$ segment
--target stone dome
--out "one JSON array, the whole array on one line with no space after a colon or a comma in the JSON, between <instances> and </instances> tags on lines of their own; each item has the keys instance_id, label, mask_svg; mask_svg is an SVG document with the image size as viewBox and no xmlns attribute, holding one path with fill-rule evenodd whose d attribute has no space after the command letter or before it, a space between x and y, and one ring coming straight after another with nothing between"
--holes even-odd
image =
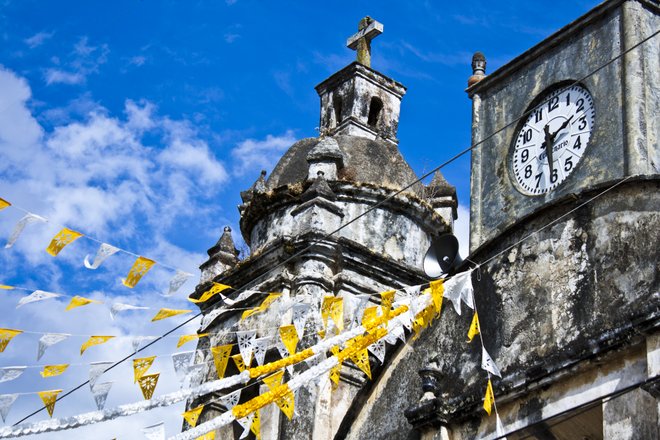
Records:
<instances>
[{"instance_id":1,"label":"stone dome","mask_svg":"<svg viewBox=\"0 0 660 440\"><path fill-rule=\"evenodd\" d=\"M343 167L338 170L339 179L359 183L368 183L395 189L401 189L418 178L400 153L397 146L391 143L354 136L338 135L333 137L337 142L343 155ZM267 181L267 187L272 190L281 186L306 181L308 176L308 153L321 142L321 138L305 138L294 143L282 157L270 175ZM422 188L421 184L417 183L407 191L421 195Z\"/></svg>"}]
</instances>

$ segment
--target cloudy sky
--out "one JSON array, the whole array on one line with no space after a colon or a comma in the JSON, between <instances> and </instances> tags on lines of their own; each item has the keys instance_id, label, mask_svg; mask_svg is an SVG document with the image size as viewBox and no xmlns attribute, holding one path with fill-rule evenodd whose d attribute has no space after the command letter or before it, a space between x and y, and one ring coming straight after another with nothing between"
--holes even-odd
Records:
<instances>
[{"instance_id":1,"label":"cloudy sky","mask_svg":"<svg viewBox=\"0 0 660 440\"><path fill-rule=\"evenodd\" d=\"M197 280L192 279L174 299L162 297L175 267L194 274L226 224L233 227L237 243L239 191L248 188L263 169L270 171L283 152L297 139L317 135L319 101L313 87L355 58L345 46L346 38L356 31L358 20L367 14L384 23L386 32L373 42L373 67L409 87L402 106L399 134L401 151L418 175L433 168L470 144L470 102L464 91L474 50L485 52L490 72L595 6L595 1L556 1L546 5L536 2L379 2L351 1L321 2L186 1L45 2L1 0L0 13L0 197L49 220L47 224L30 224L12 249L0 249L0 283L29 289L2 292L0 327L37 332L18 336L0 356L0 366L29 365L25 374L15 381L0 383L0 394L70 388L86 379L89 361L117 360L131 351L130 338L119 338L80 357L77 353L85 335L157 335L183 320L175 318L154 324L148 321L159 307L186 308L185 297ZM124 253L113 256L95 272L82 267L83 256L94 253L98 244L83 237L54 259L43 250L62 225L78 230L93 238L160 262L133 291L120 285L135 257ZM82 430L79 437L134 438L140 427L168 419L168 433L180 429L181 405ZM91 305L64 313L68 298L33 304L15 310L16 301L33 289L87 296L109 303L120 302L151 307L149 311L129 312L113 321L105 305ZM469 199L469 160L467 156L442 171L458 191L460 202L458 233L466 237ZM168 354L175 352L175 337L155 345L148 354L163 355L151 369L163 373L156 394L177 389ZM126 378L132 368L127 364L106 378L116 381L108 400L108 407L140 399L139 389ZM55 415L64 416L95 409L87 388L58 403ZM36 363L38 332L61 332L75 335L51 349ZM6 420L12 424L41 405L36 394L21 395ZM12 207L0 212L0 243L5 240L24 213ZM74 363L64 375L43 380L36 365ZM177 334L195 332L195 322ZM36 438L70 438L63 434ZM44 419L43 413L29 420Z\"/></svg>"}]
</instances>

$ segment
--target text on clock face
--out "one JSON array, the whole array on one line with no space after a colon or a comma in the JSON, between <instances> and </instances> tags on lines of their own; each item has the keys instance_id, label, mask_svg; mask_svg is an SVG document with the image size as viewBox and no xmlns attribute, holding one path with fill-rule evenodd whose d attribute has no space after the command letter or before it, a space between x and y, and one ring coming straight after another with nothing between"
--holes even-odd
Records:
<instances>
[{"instance_id":1,"label":"text on clock face","mask_svg":"<svg viewBox=\"0 0 660 440\"><path fill-rule=\"evenodd\" d=\"M531 195L541 195L555 188L565 180L576 167L583 154L590 139L595 114L592 97L585 88L576 85L571 87L557 90L546 97L541 103L531 110L525 123L517 134L511 161L511 168L516 181L522 192Z\"/></svg>"}]
</instances>

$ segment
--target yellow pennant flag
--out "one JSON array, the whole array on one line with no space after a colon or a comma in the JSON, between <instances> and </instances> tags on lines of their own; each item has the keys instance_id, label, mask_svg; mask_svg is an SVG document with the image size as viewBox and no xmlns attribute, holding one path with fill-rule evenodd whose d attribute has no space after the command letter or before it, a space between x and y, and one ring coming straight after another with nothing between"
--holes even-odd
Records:
<instances>
[{"instance_id":1,"label":"yellow pennant flag","mask_svg":"<svg viewBox=\"0 0 660 440\"><path fill-rule=\"evenodd\" d=\"M476 335L480 333L480 326L478 317L477 312L475 312L468 332L468 342L471 342Z\"/></svg>"},{"instance_id":2,"label":"yellow pennant flag","mask_svg":"<svg viewBox=\"0 0 660 440\"><path fill-rule=\"evenodd\" d=\"M208 433L198 437L194 440L215 440L215 431L212 431Z\"/></svg>"},{"instance_id":3,"label":"yellow pennant flag","mask_svg":"<svg viewBox=\"0 0 660 440\"><path fill-rule=\"evenodd\" d=\"M276 387L281 384L284 372L283 370L279 370L279 371L271 375L264 378L263 379L264 384L266 384L270 390L272 390Z\"/></svg>"},{"instance_id":4,"label":"yellow pennant flag","mask_svg":"<svg viewBox=\"0 0 660 440\"><path fill-rule=\"evenodd\" d=\"M334 322L336 327L339 331L343 331L344 327L343 314L343 298L339 297L336 297L331 305L330 316Z\"/></svg>"},{"instance_id":5,"label":"yellow pennant flag","mask_svg":"<svg viewBox=\"0 0 660 440\"><path fill-rule=\"evenodd\" d=\"M89 347L102 344L105 343L111 339L115 337L113 336L91 336L86 342L82 344L80 351L81 356Z\"/></svg>"},{"instance_id":6,"label":"yellow pennant flag","mask_svg":"<svg viewBox=\"0 0 660 440\"><path fill-rule=\"evenodd\" d=\"M330 370L329 377L333 383L332 388L334 391L339 385L340 375L342 364L341 360L337 365ZM340 352L339 347L333 346L331 349L332 354L335 356Z\"/></svg>"},{"instance_id":7,"label":"yellow pennant flag","mask_svg":"<svg viewBox=\"0 0 660 440\"><path fill-rule=\"evenodd\" d=\"M242 357L241 354L237 354L231 356L232 359L240 372L241 372L245 371L246 367Z\"/></svg>"},{"instance_id":8,"label":"yellow pennant flag","mask_svg":"<svg viewBox=\"0 0 660 440\"><path fill-rule=\"evenodd\" d=\"M52 417L54 409L58 394L62 392L60 388L59 390L55 390L45 391L38 392L39 397L41 398L48 412L50 417Z\"/></svg>"},{"instance_id":9,"label":"yellow pennant flag","mask_svg":"<svg viewBox=\"0 0 660 440\"><path fill-rule=\"evenodd\" d=\"M12 205L11 204L11 203L1 198L0 199L0 210L2 210Z\"/></svg>"},{"instance_id":10,"label":"yellow pennant flag","mask_svg":"<svg viewBox=\"0 0 660 440\"><path fill-rule=\"evenodd\" d=\"M365 309L363 314L362 321L362 325L366 327L370 325L370 323L377 319L378 317L378 306L372 306Z\"/></svg>"},{"instance_id":11,"label":"yellow pennant flag","mask_svg":"<svg viewBox=\"0 0 660 440\"><path fill-rule=\"evenodd\" d=\"M184 309L177 309L161 308L157 313L151 320L153 322L161 320L175 316L183 314L187 314L192 312L192 310Z\"/></svg>"},{"instance_id":12,"label":"yellow pennant flag","mask_svg":"<svg viewBox=\"0 0 660 440\"><path fill-rule=\"evenodd\" d=\"M393 302L395 293L394 289L389 291L383 292L381 294L381 307L383 312L383 316L387 318L389 316Z\"/></svg>"},{"instance_id":13,"label":"yellow pennant flag","mask_svg":"<svg viewBox=\"0 0 660 440\"><path fill-rule=\"evenodd\" d=\"M180 337L177 344L177 348L178 348L191 341L199 338L204 337L209 335L209 333L201 333L203 334L198 334L184 335L180 336Z\"/></svg>"},{"instance_id":14,"label":"yellow pennant flag","mask_svg":"<svg viewBox=\"0 0 660 440\"><path fill-rule=\"evenodd\" d=\"M297 346L299 339L294 325L288 325L284 326L281 326L279 330L282 342L289 352L292 355L296 353Z\"/></svg>"},{"instance_id":15,"label":"yellow pennant flag","mask_svg":"<svg viewBox=\"0 0 660 440\"><path fill-rule=\"evenodd\" d=\"M228 345L218 346L211 347L211 350L218 377L218 379L223 379L232 348L232 344Z\"/></svg>"},{"instance_id":16,"label":"yellow pennant flag","mask_svg":"<svg viewBox=\"0 0 660 440\"><path fill-rule=\"evenodd\" d=\"M326 327L327 329L327 322L328 318L330 315L333 303L334 303L335 297L333 296L324 296L321 308L321 312L323 323L324 330Z\"/></svg>"},{"instance_id":17,"label":"yellow pennant flag","mask_svg":"<svg viewBox=\"0 0 660 440\"><path fill-rule=\"evenodd\" d=\"M486 393L484 399L483 407L486 412L487 412L490 417L492 409L492 408L494 401L494 395L491 380L489 379L488 381Z\"/></svg>"},{"instance_id":18,"label":"yellow pennant flag","mask_svg":"<svg viewBox=\"0 0 660 440\"><path fill-rule=\"evenodd\" d=\"M441 310L442 303L444 292L444 280L440 280L432 281L430 283L430 292L435 308L436 313L439 314Z\"/></svg>"},{"instance_id":19,"label":"yellow pennant flag","mask_svg":"<svg viewBox=\"0 0 660 440\"><path fill-rule=\"evenodd\" d=\"M70 364L60 364L56 365L46 365L40 375L45 378L48 377L52 377L60 375L65 372L69 365Z\"/></svg>"},{"instance_id":20,"label":"yellow pennant flag","mask_svg":"<svg viewBox=\"0 0 660 440\"><path fill-rule=\"evenodd\" d=\"M133 359L134 377L134 383L136 383L149 369L152 365L156 357L155 355L150 357L140 358Z\"/></svg>"},{"instance_id":21,"label":"yellow pennant flag","mask_svg":"<svg viewBox=\"0 0 660 440\"><path fill-rule=\"evenodd\" d=\"M350 357L353 362L367 375L369 379L372 379L370 368L368 350L365 348L358 351Z\"/></svg>"},{"instance_id":22,"label":"yellow pennant flag","mask_svg":"<svg viewBox=\"0 0 660 440\"><path fill-rule=\"evenodd\" d=\"M276 404L285 415L291 420L293 416L294 412L294 405L295 399L292 391L287 392L284 396L274 401ZM283 376L284 371L282 369L276 373L263 379L263 381L268 387L271 391L281 384Z\"/></svg>"},{"instance_id":23,"label":"yellow pennant flag","mask_svg":"<svg viewBox=\"0 0 660 440\"><path fill-rule=\"evenodd\" d=\"M202 405L182 413L183 418L186 420L191 427L195 427L198 423L199 417L204 407L204 405Z\"/></svg>"},{"instance_id":24,"label":"yellow pennant flag","mask_svg":"<svg viewBox=\"0 0 660 440\"><path fill-rule=\"evenodd\" d=\"M0 284L0 289L5 290L14 290L14 287L13 286L5 285Z\"/></svg>"},{"instance_id":25,"label":"yellow pennant flag","mask_svg":"<svg viewBox=\"0 0 660 440\"><path fill-rule=\"evenodd\" d=\"M140 280L151 268L156 262L150 259L141 256L136 259L127 276L123 281L123 283L126 287L133 288Z\"/></svg>"},{"instance_id":26,"label":"yellow pennant flag","mask_svg":"<svg viewBox=\"0 0 660 440\"><path fill-rule=\"evenodd\" d=\"M82 236L84 235L68 228L64 228L56 234L50 243L46 250L50 255L55 256L67 245L71 243Z\"/></svg>"},{"instance_id":27,"label":"yellow pennant flag","mask_svg":"<svg viewBox=\"0 0 660 440\"><path fill-rule=\"evenodd\" d=\"M19 330L10 329L6 329L2 328L4 329L0 329L0 352L4 351L8 344L13 338L19 334L23 333L23 331Z\"/></svg>"},{"instance_id":28,"label":"yellow pennant flag","mask_svg":"<svg viewBox=\"0 0 660 440\"><path fill-rule=\"evenodd\" d=\"M255 437L256 440L261 440L260 429L260 415L259 410L255 410L253 420L251 427L250 426L250 431L254 433Z\"/></svg>"},{"instance_id":29,"label":"yellow pennant flag","mask_svg":"<svg viewBox=\"0 0 660 440\"><path fill-rule=\"evenodd\" d=\"M148 401L152 397L158 382L160 372L155 374L147 375L142 376L138 381L138 384L142 392L144 399Z\"/></svg>"},{"instance_id":30,"label":"yellow pennant flag","mask_svg":"<svg viewBox=\"0 0 660 440\"><path fill-rule=\"evenodd\" d=\"M71 300L70 302L65 309L65 311L68 311L75 308L90 304L91 303L95 303L100 304L101 302L99 301L86 298L79 296L74 296Z\"/></svg>"},{"instance_id":31,"label":"yellow pennant flag","mask_svg":"<svg viewBox=\"0 0 660 440\"><path fill-rule=\"evenodd\" d=\"M212 297L221 292L227 289L231 288L231 286L226 285L214 282L212 287L201 295L199 299L192 298L188 298L190 302L196 303L200 303L208 301Z\"/></svg>"},{"instance_id":32,"label":"yellow pennant flag","mask_svg":"<svg viewBox=\"0 0 660 440\"><path fill-rule=\"evenodd\" d=\"M265 300L257 307L244 311L242 315L241 320L243 320L252 315L258 313L265 311L271 304L281 296L281 293L273 293L271 292Z\"/></svg>"}]
</instances>

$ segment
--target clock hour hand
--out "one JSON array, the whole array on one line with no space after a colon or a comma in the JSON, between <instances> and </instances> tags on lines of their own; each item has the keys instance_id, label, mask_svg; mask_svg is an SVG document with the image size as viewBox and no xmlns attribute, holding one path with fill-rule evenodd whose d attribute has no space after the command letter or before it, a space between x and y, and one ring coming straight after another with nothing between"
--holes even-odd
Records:
<instances>
[{"instance_id":1,"label":"clock hour hand","mask_svg":"<svg viewBox=\"0 0 660 440\"><path fill-rule=\"evenodd\" d=\"M566 128L572 119L574 115L571 115L555 132L551 135L554 143L554 140L559 132Z\"/></svg>"},{"instance_id":2,"label":"clock hour hand","mask_svg":"<svg viewBox=\"0 0 660 440\"><path fill-rule=\"evenodd\" d=\"M553 170L553 154L554 140L557 133L552 134L550 133L549 124L545 124L544 129L545 140L542 145L546 146L545 147L546 154L548 161L550 176L552 176Z\"/></svg>"}]
</instances>

